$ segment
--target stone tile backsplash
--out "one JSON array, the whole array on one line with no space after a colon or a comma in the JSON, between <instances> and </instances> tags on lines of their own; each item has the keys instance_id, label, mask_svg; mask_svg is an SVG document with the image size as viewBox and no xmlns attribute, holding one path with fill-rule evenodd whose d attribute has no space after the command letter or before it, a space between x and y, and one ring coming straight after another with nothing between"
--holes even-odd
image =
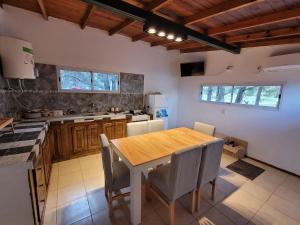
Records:
<instances>
[{"instance_id":1,"label":"stone tile backsplash","mask_svg":"<svg viewBox=\"0 0 300 225\"><path fill-rule=\"evenodd\" d=\"M24 80L23 85L25 88L23 93L20 93L20 89L16 80L10 80L10 87L19 91L17 92L7 90L8 86L6 81L1 74L0 77L0 117L5 116L10 116L19 117L20 112L27 110L38 109L50 109L48 110L60 109L66 111L71 109L77 113L93 111L96 112L107 111L112 107L118 107L123 110L140 109L143 107L144 86L144 76L135 74L123 73L120 74L120 93L116 94L104 93L66 93L58 92L58 87L56 65L39 64L35 64L39 72L39 77L34 80Z\"/></svg>"}]
</instances>

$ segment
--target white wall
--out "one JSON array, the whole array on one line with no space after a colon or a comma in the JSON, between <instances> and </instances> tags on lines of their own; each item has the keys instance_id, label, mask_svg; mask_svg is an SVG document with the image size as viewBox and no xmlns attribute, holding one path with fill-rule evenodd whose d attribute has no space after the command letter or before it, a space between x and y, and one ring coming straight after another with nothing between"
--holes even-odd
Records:
<instances>
[{"instance_id":1,"label":"white wall","mask_svg":"<svg viewBox=\"0 0 300 225\"><path fill-rule=\"evenodd\" d=\"M45 21L40 14L4 5L4 10L0 8L0 35L4 35L11 36L32 42L34 50L35 62L59 65L119 72L125 72L141 74L145 74L145 93L156 91L160 91L168 96L170 111L170 127L176 126L177 112L177 97L179 73L179 67L175 66L178 62L178 52L169 52L161 47L156 47L152 48L146 43L141 41L133 42L128 38L120 35L108 36L107 32L88 27L84 30L80 29L79 25L50 17L49 21Z\"/></svg>"},{"instance_id":2,"label":"white wall","mask_svg":"<svg viewBox=\"0 0 300 225\"><path fill-rule=\"evenodd\" d=\"M300 84L300 71L296 72L284 72L265 74L257 74L256 68L271 54L293 50L300 50L300 45L289 46L254 48L244 49L240 55L234 55L221 51L209 52L201 54L199 53L181 55L181 62L196 61L203 59L206 61L206 76L202 77L190 77L180 78L179 90L178 123L180 125L192 126L194 121L202 121L216 125L217 131L223 133L239 137L249 142L248 155L252 157L266 162L300 175ZM203 103L199 102L199 93L201 84L235 83L252 82L284 82L281 104L279 110L269 110L263 109L229 105ZM233 65L234 67L232 71L223 72L228 65Z\"/></svg>"}]
</instances>

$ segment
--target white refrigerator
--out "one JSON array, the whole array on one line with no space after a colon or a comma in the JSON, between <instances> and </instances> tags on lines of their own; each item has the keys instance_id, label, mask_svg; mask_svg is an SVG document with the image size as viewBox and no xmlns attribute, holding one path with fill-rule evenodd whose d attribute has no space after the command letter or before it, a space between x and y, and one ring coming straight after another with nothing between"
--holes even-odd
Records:
<instances>
[{"instance_id":1,"label":"white refrigerator","mask_svg":"<svg viewBox=\"0 0 300 225\"><path fill-rule=\"evenodd\" d=\"M160 119L164 120L164 123L165 129L168 129L168 119L169 115L168 104L166 96L161 94L149 94L147 100L147 111L148 113L153 115L153 119Z\"/></svg>"}]
</instances>

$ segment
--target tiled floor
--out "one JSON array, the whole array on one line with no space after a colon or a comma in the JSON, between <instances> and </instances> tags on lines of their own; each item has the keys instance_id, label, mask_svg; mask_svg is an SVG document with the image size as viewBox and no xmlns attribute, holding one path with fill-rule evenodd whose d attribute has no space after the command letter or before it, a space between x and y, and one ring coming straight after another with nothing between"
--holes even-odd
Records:
<instances>
[{"instance_id":1,"label":"tiled floor","mask_svg":"<svg viewBox=\"0 0 300 225\"><path fill-rule=\"evenodd\" d=\"M176 203L176 225L247 225L300 225L300 178L292 176L263 164L257 162L250 159L244 160L267 170L252 181L225 168L229 164L236 160L228 155L223 155L217 185L216 197L215 201L211 201L210 196L210 186L208 185L203 188L202 194L201 209L193 215L189 212L190 202L190 195L184 196ZM44 225L67 225L71 224L78 225L128 225L130 215L128 205L129 199L123 200L115 203L114 218L110 219L108 215L107 206L104 194L104 178L100 154L96 154L55 164L53 166L45 215ZM142 210L142 225L167 225L167 209L159 202L154 197L151 203L144 203Z\"/></svg>"}]
</instances>

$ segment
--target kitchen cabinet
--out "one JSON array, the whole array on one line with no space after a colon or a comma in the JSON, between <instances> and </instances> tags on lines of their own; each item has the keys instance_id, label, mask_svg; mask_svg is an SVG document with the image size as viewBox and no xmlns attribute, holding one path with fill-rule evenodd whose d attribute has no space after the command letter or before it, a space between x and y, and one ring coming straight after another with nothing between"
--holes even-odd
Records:
<instances>
[{"instance_id":1,"label":"kitchen cabinet","mask_svg":"<svg viewBox=\"0 0 300 225\"><path fill-rule=\"evenodd\" d=\"M44 178L46 187L48 187L49 181L50 181L50 177L52 165L52 159L51 154L49 133L47 133L41 147L43 162L44 167L43 168L44 174Z\"/></svg>"},{"instance_id":2,"label":"kitchen cabinet","mask_svg":"<svg viewBox=\"0 0 300 225\"><path fill-rule=\"evenodd\" d=\"M107 137L109 140L114 139L114 126L113 122L109 121L105 121L104 123L103 121L103 132Z\"/></svg>"},{"instance_id":3,"label":"kitchen cabinet","mask_svg":"<svg viewBox=\"0 0 300 225\"><path fill-rule=\"evenodd\" d=\"M53 132L49 134L49 148L52 153L51 157L53 161L60 161L67 160L71 158L77 157L90 154L101 151L99 136L102 133L106 134L109 140L119 138L126 137L126 129L127 119L121 119L119 120L105 120L88 122L74 123L69 122L64 124L58 123L51 124L50 131Z\"/></svg>"},{"instance_id":4,"label":"kitchen cabinet","mask_svg":"<svg viewBox=\"0 0 300 225\"><path fill-rule=\"evenodd\" d=\"M126 126L127 122L126 119L121 119L123 120L115 120L107 122L103 122L103 132L107 137L109 140L114 139L121 138L126 136Z\"/></svg>"},{"instance_id":5,"label":"kitchen cabinet","mask_svg":"<svg viewBox=\"0 0 300 225\"><path fill-rule=\"evenodd\" d=\"M73 127L72 128L72 140L73 146L72 151L72 155L76 155L81 154L85 152L87 148L87 134L86 127L87 126L79 124L81 125L76 125Z\"/></svg>"},{"instance_id":6,"label":"kitchen cabinet","mask_svg":"<svg viewBox=\"0 0 300 225\"><path fill-rule=\"evenodd\" d=\"M102 132L101 125L99 124L92 124L87 126L87 145L88 151L93 151L100 150L100 145L99 136Z\"/></svg>"},{"instance_id":7,"label":"kitchen cabinet","mask_svg":"<svg viewBox=\"0 0 300 225\"><path fill-rule=\"evenodd\" d=\"M114 139L121 138L126 136L126 121L122 120L120 121L115 121L114 124Z\"/></svg>"}]
</instances>

